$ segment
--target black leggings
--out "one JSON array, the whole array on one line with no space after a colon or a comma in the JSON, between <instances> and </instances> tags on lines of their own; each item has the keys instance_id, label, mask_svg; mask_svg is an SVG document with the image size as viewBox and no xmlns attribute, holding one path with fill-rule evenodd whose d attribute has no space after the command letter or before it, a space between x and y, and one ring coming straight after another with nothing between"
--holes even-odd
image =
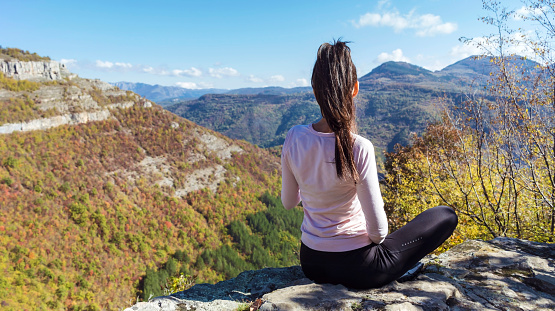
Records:
<instances>
[{"instance_id":1,"label":"black leggings","mask_svg":"<svg viewBox=\"0 0 555 311\"><path fill-rule=\"evenodd\" d=\"M379 287L397 279L415 265L418 261L441 245L453 232L458 222L458 218L453 209L445 206L437 206L421 213L400 229L387 236L381 244L372 244L355 250L343 252L327 252L314 250L301 243L300 259L303 272L310 279L317 283L323 283L342 284L348 287L362 289Z\"/></svg>"}]
</instances>

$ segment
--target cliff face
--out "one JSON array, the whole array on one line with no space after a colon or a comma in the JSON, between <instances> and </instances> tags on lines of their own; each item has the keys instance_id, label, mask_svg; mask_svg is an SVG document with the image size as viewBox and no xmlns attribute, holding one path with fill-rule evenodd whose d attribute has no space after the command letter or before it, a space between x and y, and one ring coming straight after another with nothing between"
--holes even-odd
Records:
<instances>
[{"instance_id":1,"label":"cliff face","mask_svg":"<svg viewBox=\"0 0 555 311\"><path fill-rule=\"evenodd\" d=\"M9 134L13 132L20 131L44 130L64 125L73 125L91 122L94 121L102 121L108 119L112 115L109 109L122 108L128 108L134 105L132 101L127 103L113 104L102 110L87 112L82 112L70 113L52 117L36 119L24 122L8 123L9 124L0 125L0 134Z\"/></svg>"},{"instance_id":2,"label":"cliff face","mask_svg":"<svg viewBox=\"0 0 555 311\"><path fill-rule=\"evenodd\" d=\"M28 61L30 62L0 60L0 71L6 76L19 80L44 81L60 80L66 77L72 76L64 64L62 64L56 61Z\"/></svg>"},{"instance_id":3,"label":"cliff face","mask_svg":"<svg viewBox=\"0 0 555 311\"><path fill-rule=\"evenodd\" d=\"M152 103L133 93L129 93L107 83L99 80L82 79L66 70L64 65L54 61L35 62L5 61L0 59L0 72L9 77L20 80L27 80L43 82L59 80L57 83L41 83L38 89L31 91L14 91L0 88L0 102L24 101L35 111L34 115L29 114L13 115L4 121L0 120L0 134L9 134L16 131L44 130L64 125L72 125L105 120L112 116L111 110L121 108L128 108L138 104L151 108ZM41 117L45 114L49 117Z\"/></svg>"},{"instance_id":4,"label":"cliff face","mask_svg":"<svg viewBox=\"0 0 555 311\"><path fill-rule=\"evenodd\" d=\"M352 290L340 285L316 284L304 277L300 267L279 268L243 272L238 277L212 285L208 284L199 284L186 291L163 297L157 297L148 302L139 302L126 311L177 310L235 310L241 306L250 307L250 310L555 310L555 245L538 243L508 238L497 238L489 242L469 240L438 256L432 256L425 259L425 268L414 280L401 283L395 281L381 288L368 290Z\"/></svg>"}]
</instances>

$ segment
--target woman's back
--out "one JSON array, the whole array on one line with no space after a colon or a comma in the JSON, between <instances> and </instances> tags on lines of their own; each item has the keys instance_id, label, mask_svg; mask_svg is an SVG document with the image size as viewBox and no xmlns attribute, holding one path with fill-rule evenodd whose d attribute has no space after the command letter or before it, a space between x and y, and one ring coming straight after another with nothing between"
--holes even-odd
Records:
<instances>
[{"instance_id":1,"label":"woman's back","mask_svg":"<svg viewBox=\"0 0 555 311\"><path fill-rule=\"evenodd\" d=\"M339 179L336 172L335 161L335 134L318 132L310 125L294 126L289 132L283 146L282 157L282 168L286 174L291 173L298 187L305 212L302 228L302 242L314 249L326 251L344 251L363 247L373 242L380 243L387 234L387 222L377 176L373 146L368 140L356 135L353 147L353 155L359 176L359 184ZM361 199L357 194L361 188L366 188ZM365 220L365 215L376 215L371 219ZM296 194L282 193L282 199L287 196ZM283 185L287 183L286 177Z\"/></svg>"}]
</instances>

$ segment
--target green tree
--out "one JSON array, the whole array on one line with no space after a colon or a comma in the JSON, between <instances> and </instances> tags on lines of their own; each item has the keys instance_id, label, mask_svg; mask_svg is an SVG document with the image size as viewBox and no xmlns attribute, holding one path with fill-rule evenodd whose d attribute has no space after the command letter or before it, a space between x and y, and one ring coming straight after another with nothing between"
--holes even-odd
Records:
<instances>
[{"instance_id":1,"label":"green tree","mask_svg":"<svg viewBox=\"0 0 555 311\"><path fill-rule=\"evenodd\" d=\"M160 281L157 272L151 269L147 269L145 279L144 277L143 294L143 299L146 300L152 297L160 296L162 293L162 291L160 287Z\"/></svg>"}]
</instances>

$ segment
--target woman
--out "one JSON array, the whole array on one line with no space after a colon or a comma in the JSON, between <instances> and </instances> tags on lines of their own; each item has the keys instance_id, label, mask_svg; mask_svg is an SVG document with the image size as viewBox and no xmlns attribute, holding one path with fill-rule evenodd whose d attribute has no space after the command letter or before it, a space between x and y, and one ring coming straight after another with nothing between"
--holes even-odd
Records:
<instances>
[{"instance_id":1,"label":"woman","mask_svg":"<svg viewBox=\"0 0 555 311\"><path fill-rule=\"evenodd\" d=\"M388 226L379 185L373 145L369 140L355 134L355 111L354 98L359 91L356 69L351 59L349 48L345 42L337 41L332 44L325 43L320 46L312 75L312 87L323 117L315 124L294 126L288 133L282 149L282 202L286 209L291 209L302 200L304 211L300 257L302 269L307 277L318 283L342 284L354 288L372 288L381 286L397 279L411 268L423 257L438 247L451 235L457 224L457 216L450 207L440 206L425 211L400 229L388 235Z\"/></svg>"}]
</instances>

